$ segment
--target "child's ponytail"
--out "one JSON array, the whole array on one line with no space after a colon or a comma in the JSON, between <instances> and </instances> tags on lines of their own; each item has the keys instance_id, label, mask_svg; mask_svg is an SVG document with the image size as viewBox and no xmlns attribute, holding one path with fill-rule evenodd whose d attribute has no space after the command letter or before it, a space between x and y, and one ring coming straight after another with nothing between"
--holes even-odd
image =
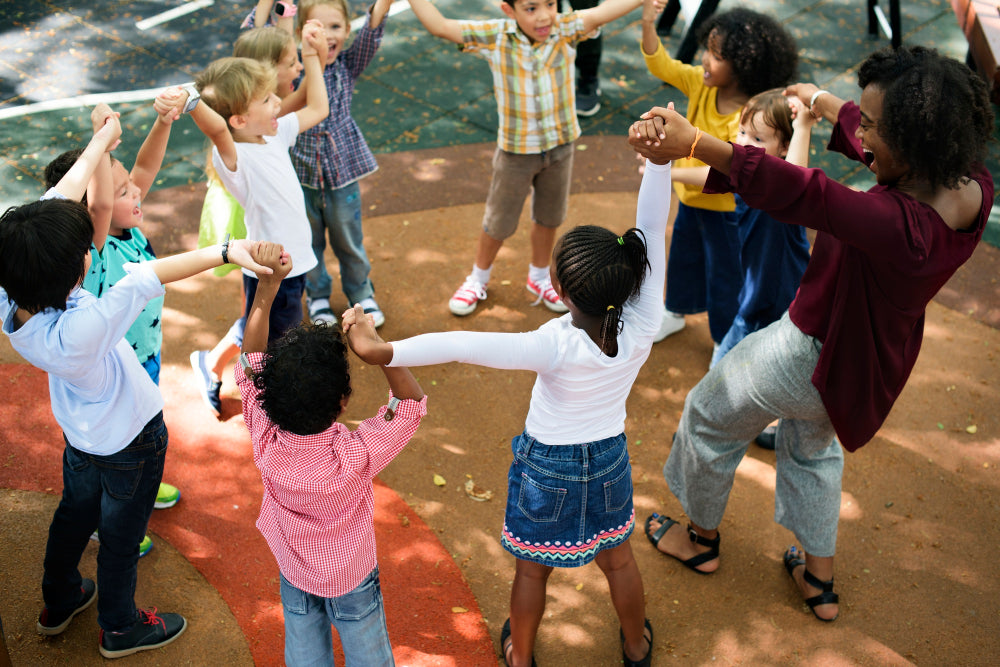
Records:
<instances>
[{"instance_id":1,"label":"child's ponytail","mask_svg":"<svg viewBox=\"0 0 1000 667\"><path fill-rule=\"evenodd\" d=\"M570 231L560 240L555 259L556 276L565 293L582 313L602 319L600 332L602 353L615 357L618 351L617 338L622 329L622 309L626 302L638 293L648 268L646 246L641 232L633 228L619 236L604 228L595 226L580 226Z\"/></svg>"}]
</instances>

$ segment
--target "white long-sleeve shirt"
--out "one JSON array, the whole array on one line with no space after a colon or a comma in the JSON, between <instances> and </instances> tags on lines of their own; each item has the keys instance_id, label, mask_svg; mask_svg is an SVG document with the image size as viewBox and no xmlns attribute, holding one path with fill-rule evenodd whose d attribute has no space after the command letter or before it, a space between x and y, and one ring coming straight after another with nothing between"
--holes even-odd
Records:
<instances>
[{"instance_id":1,"label":"white long-sleeve shirt","mask_svg":"<svg viewBox=\"0 0 1000 667\"><path fill-rule=\"evenodd\" d=\"M548 445L576 444L612 437L623 432L626 413L626 401L638 372L648 356L662 318L666 260L665 233L672 191L669 165L656 165L648 161L639 193L636 227L644 233L650 267L637 297L624 306L622 315L623 327L618 337L618 354L614 357L605 356L584 330L574 327L570 313L546 323L534 331L523 333L448 332L425 334L393 343L393 358L389 366L410 367L452 362L470 363L493 368L529 370L537 373L525 426L529 435Z\"/></svg>"}]
</instances>

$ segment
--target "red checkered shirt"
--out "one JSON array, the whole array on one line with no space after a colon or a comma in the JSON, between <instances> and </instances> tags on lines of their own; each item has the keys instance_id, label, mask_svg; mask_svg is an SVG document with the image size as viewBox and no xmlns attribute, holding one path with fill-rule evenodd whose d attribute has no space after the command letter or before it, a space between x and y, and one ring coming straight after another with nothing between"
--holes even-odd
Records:
<instances>
[{"instance_id":1,"label":"red checkered shirt","mask_svg":"<svg viewBox=\"0 0 1000 667\"><path fill-rule=\"evenodd\" d=\"M242 364L237 364L236 381L242 394L244 419L251 435L254 460L262 475L264 493L257 527L265 538L285 578L296 587L314 595L329 598L346 594L358 586L377 564L373 517L374 506L372 480L402 449L413 435L426 411L426 395L421 401L405 400L398 403L393 417L386 418L387 406L381 407L376 416L366 420L353 432L338 421L321 433L303 436L280 430L268 417L258 401L259 392L244 371ZM262 368L262 352L243 355L252 371Z\"/></svg>"}]
</instances>

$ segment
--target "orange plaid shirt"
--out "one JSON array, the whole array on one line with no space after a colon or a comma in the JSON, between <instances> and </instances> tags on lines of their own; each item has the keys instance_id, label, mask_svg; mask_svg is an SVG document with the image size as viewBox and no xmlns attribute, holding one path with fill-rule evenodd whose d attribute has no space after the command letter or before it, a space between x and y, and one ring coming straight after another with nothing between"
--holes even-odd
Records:
<instances>
[{"instance_id":1,"label":"orange plaid shirt","mask_svg":"<svg viewBox=\"0 0 1000 667\"><path fill-rule=\"evenodd\" d=\"M574 141L581 133L575 110L574 78L575 44L586 38L582 21L576 12L559 15L551 33L544 42L534 44L521 32L513 18L482 21L461 21L463 42L460 48L465 52L474 53L486 59L491 68L499 120L497 144L500 148L511 153L522 154L540 153Z\"/></svg>"}]
</instances>

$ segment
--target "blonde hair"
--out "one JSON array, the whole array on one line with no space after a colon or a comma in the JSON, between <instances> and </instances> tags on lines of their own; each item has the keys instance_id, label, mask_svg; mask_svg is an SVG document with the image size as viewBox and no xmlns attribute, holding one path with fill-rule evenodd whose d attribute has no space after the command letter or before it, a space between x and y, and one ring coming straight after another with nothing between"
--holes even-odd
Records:
<instances>
[{"instance_id":1,"label":"blonde hair","mask_svg":"<svg viewBox=\"0 0 1000 667\"><path fill-rule=\"evenodd\" d=\"M281 59L288 46L295 47L295 41L291 34L279 28L271 26L258 28L243 32L235 42L233 50L233 57L244 57L276 65Z\"/></svg>"},{"instance_id":2,"label":"blonde hair","mask_svg":"<svg viewBox=\"0 0 1000 667\"><path fill-rule=\"evenodd\" d=\"M793 133L791 108L789 107L788 98L783 95L784 88L774 88L757 94L750 98L741 112L739 123L742 124L752 121L757 114L761 112L763 122L775 131L782 145L786 146L790 141Z\"/></svg>"},{"instance_id":3,"label":"blonde hair","mask_svg":"<svg viewBox=\"0 0 1000 667\"><path fill-rule=\"evenodd\" d=\"M346 0L300 0L297 4L298 7L296 28L300 35L305 22L310 18L310 13L315 7L325 5L333 7L340 11L348 25L348 30L350 30L350 25L351 15Z\"/></svg>"},{"instance_id":4,"label":"blonde hair","mask_svg":"<svg viewBox=\"0 0 1000 667\"><path fill-rule=\"evenodd\" d=\"M214 61L202 72L197 77L195 83L203 101L226 121L228 127L232 130L229 120L232 116L245 114L254 100L262 99L274 91L276 87L276 74L273 66L254 59L242 57L228 57Z\"/></svg>"}]
</instances>

